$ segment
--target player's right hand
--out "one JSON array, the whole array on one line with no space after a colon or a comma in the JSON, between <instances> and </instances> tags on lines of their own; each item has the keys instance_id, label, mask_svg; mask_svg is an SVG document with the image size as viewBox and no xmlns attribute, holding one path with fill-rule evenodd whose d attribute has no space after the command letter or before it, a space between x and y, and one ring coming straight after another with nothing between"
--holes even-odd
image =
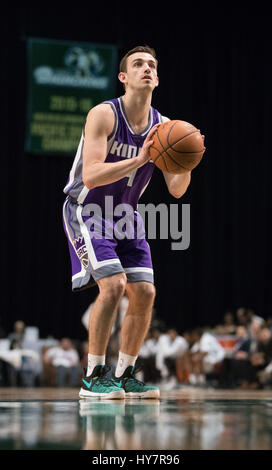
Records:
<instances>
[{"instance_id":1,"label":"player's right hand","mask_svg":"<svg viewBox=\"0 0 272 470\"><path fill-rule=\"evenodd\" d=\"M155 133L160 125L162 124L160 123L158 123L153 126L149 132L144 142L143 146L140 151L137 157L135 158L137 158L139 162L139 166L141 166L143 165L150 160L150 155L149 150L153 142L152 138Z\"/></svg>"}]
</instances>

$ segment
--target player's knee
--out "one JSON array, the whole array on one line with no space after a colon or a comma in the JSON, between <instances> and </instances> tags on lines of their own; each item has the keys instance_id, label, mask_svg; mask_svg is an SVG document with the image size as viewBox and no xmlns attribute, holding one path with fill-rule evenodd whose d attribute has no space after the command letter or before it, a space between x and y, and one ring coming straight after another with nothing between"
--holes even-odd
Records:
<instances>
[{"instance_id":1,"label":"player's knee","mask_svg":"<svg viewBox=\"0 0 272 470\"><path fill-rule=\"evenodd\" d=\"M148 282L140 282L135 284L134 293L134 295L140 303L151 303L154 301L156 293L155 286L152 284Z\"/></svg>"},{"instance_id":2,"label":"player's knee","mask_svg":"<svg viewBox=\"0 0 272 470\"><path fill-rule=\"evenodd\" d=\"M156 293L155 287L154 285L150 283L146 283L143 289L143 295L145 296L152 301L154 301Z\"/></svg>"},{"instance_id":3,"label":"player's knee","mask_svg":"<svg viewBox=\"0 0 272 470\"><path fill-rule=\"evenodd\" d=\"M114 304L120 301L121 297L124 295L127 281L126 276L125 274L119 274L106 278L102 279L99 285L100 289L101 296L103 296L104 300L106 300L111 303Z\"/></svg>"}]
</instances>

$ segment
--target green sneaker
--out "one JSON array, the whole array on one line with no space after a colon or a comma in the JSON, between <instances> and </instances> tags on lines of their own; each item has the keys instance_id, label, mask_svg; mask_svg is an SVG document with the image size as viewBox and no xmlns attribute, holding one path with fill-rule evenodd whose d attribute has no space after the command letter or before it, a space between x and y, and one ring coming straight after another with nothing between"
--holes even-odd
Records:
<instances>
[{"instance_id":1,"label":"green sneaker","mask_svg":"<svg viewBox=\"0 0 272 470\"><path fill-rule=\"evenodd\" d=\"M157 399L161 396L158 387L145 385L144 383L134 377L134 372L135 366L128 366L121 377L113 377L113 382L120 386L124 389L126 398L153 398Z\"/></svg>"},{"instance_id":2,"label":"green sneaker","mask_svg":"<svg viewBox=\"0 0 272 470\"><path fill-rule=\"evenodd\" d=\"M125 397L125 393L123 389L115 384L112 380L106 376L109 370L108 366L98 365L94 369L90 376L82 379L82 385L81 389L79 393L80 398L90 398L115 399L122 399Z\"/></svg>"}]
</instances>

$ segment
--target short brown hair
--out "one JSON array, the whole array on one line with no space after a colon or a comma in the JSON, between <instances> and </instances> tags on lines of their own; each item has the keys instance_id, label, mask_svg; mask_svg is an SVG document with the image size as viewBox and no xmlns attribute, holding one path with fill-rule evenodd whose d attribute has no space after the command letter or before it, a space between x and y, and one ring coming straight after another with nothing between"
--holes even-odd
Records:
<instances>
[{"instance_id":1,"label":"short brown hair","mask_svg":"<svg viewBox=\"0 0 272 470\"><path fill-rule=\"evenodd\" d=\"M137 52L143 52L151 54L155 59L156 61L156 65L158 62L156 57L156 53L154 49L147 45L143 46L137 46L127 52L123 57L120 62L119 71L122 72L126 72L127 60L128 57L133 54Z\"/></svg>"}]
</instances>

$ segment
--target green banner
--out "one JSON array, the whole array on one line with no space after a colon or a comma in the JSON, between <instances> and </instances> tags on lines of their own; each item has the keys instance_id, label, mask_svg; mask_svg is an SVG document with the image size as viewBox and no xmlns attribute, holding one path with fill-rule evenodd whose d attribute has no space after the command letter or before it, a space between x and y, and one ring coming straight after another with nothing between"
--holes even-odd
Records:
<instances>
[{"instance_id":1,"label":"green banner","mask_svg":"<svg viewBox=\"0 0 272 470\"><path fill-rule=\"evenodd\" d=\"M77 148L88 111L97 104L107 99L113 98L116 92L117 60L117 47L110 45L64 41L47 39L29 38L27 42L28 82L27 119L25 145L25 151L32 153L53 155L60 154L73 156Z\"/></svg>"}]
</instances>

